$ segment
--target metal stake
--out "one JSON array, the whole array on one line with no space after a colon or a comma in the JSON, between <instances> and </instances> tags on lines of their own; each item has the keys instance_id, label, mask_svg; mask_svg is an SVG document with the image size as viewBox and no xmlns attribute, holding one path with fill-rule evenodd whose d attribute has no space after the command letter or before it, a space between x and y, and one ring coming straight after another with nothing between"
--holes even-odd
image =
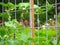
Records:
<instances>
[{"instance_id":1,"label":"metal stake","mask_svg":"<svg viewBox=\"0 0 60 45\"><path fill-rule=\"evenodd\" d=\"M30 23L32 34L32 38L34 38L34 0L30 0ZM34 45L34 42L32 42L32 45Z\"/></svg>"}]
</instances>

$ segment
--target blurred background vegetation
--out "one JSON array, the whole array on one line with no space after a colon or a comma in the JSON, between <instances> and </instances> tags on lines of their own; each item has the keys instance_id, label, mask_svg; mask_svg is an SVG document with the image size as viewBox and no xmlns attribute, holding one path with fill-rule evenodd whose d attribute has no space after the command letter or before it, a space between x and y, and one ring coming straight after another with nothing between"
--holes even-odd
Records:
<instances>
[{"instance_id":1,"label":"blurred background vegetation","mask_svg":"<svg viewBox=\"0 0 60 45\"><path fill-rule=\"evenodd\" d=\"M16 16L17 20L23 19L23 20L28 20L29 21L29 0L26 1L26 0L18 0L16 1L18 7L16 7L16 10L19 10L19 11L16 11L16 13L18 16ZM40 19L39 18L41 24L46 21L46 7L45 7L46 6L46 0L39 0L37 1L37 0L34 0L34 3L35 3L35 7L37 7L37 8L35 8L35 23L37 19L37 16L38 14L37 13L39 13L39 17ZM57 7L51 4L55 4L55 0L47 0L49 6L48 6L48 9L47 9L48 10L48 20L51 18L51 19L54 19L54 15L55 15L55 8ZM4 6L5 8L4 10L6 10L7 9L8 10L7 7L8 7L8 5L11 5L9 6L11 8L11 11L14 11L13 7L14 8L14 4L16 4L14 3L15 2L15 0L12 1L12 0L10 0L11 3L8 4L8 5L5 5L5 6L3 4L0 4L0 9L1 11L0 12L2 12L1 8L2 9L2 6ZM10 12L11 15L13 15L12 18L15 18L14 16L15 12ZM8 0L4 0L4 3L7 4ZM27 10L25 10L23 11L23 8L26 7ZM57 0L58 3L60 3L60 0ZM6 14L8 15L7 13L9 12L7 11L6 13L4 13L6 15ZM0 2L2 2L2 0L0 0ZM39 3L37 6L37 2ZM39 10L38 7L40 7ZM22 2L24 2L23 4ZM26 5L24 5L25 3ZM20 5L22 5L21 7ZM41 6L43 6L42 8ZM6 18L5 20L7 20ZM25 12L27 12L25 13ZM21 4L20 3L21 3ZM1 16L0 16L1 17ZM5 16L4 16L5 17ZM58 19L59 19L59 18Z\"/></svg>"},{"instance_id":2,"label":"blurred background vegetation","mask_svg":"<svg viewBox=\"0 0 60 45\"><path fill-rule=\"evenodd\" d=\"M34 32L35 36L34 38L31 38L31 31L30 27L22 24L24 22L17 22L22 20L25 21L25 20L29 21L30 19L30 9L29 11L30 7L29 0L23 0L25 1L21 0L17 0L16 4L17 2L16 6L14 2L16 1L14 0L10 0L10 2L7 1L9 0L4 0L4 3L2 3L2 0L0 0L0 16L2 20L2 16L4 20L1 21L4 21L4 26L2 27L0 27L0 45L24 45L22 44L27 45L31 44L32 41L35 42L35 45L39 45L38 44L42 45L46 45L47 44L46 40L47 42L46 38L48 38L48 43L49 45L53 45L53 42L51 41L57 41L53 39L57 38L56 37L56 30L58 30L58 32L57 37L58 35L57 39L58 37L57 44L58 45L60 45L60 28L56 29L56 27L48 27L48 29L46 29L45 25L46 27L46 0L38 0L38 4L39 3L37 6L37 0L34 0L34 13L35 19L34 17L35 21L36 22L37 22L38 16L39 14L39 21L40 21L39 25L43 25L41 27L41 29L34 28ZM47 8L48 12L47 11L48 15L48 22L49 20L48 24L49 22L48 26L56 26L56 21L55 23L56 16L54 18L54 14L55 16L56 14L55 10L56 6L51 4L55 4L55 0L47 0L47 4L48 4ZM58 17L59 27L60 25L60 13L58 10ZM4 11L2 14L2 5L4 7L3 11ZM58 0L58 3L60 3L60 0ZM16 13L16 18L18 19L15 19L15 15ZM59 4L57 7L60 6ZM39 40L40 42L41 43L38 42ZM59 10L60 10L60 9L56 9Z\"/></svg>"}]
</instances>

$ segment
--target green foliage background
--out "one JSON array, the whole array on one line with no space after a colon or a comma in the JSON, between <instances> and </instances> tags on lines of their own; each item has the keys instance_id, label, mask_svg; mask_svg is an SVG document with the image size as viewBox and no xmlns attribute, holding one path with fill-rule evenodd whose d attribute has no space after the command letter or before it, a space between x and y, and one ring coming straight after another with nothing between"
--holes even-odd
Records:
<instances>
[{"instance_id":1,"label":"green foliage background","mask_svg":"<svg viewBox=\"0 0 60 45\"><path fill-rule=\"evenodd\" d=\"M48 31L45 27L45 29L39 29L41 30L35 29L34 30L35 37L33 39L31 36L31 31L29 27L24 27L24 28L23 30L23 25L17 22L17 20L13 20L11 21L5 22L5 26L1 28L0 29L0 44L3 45L22 45L23 44L28 45L32 43L30 42L34 42L35 44L36 45L40 44L41 45L46 45L48 43L49 45L53 45L53 41L52 43L54 37L56 36L56 32L55 28L48 28ZM60 39L59 41L60 37L59 39L60 35L58 33L58 40L57 45L59 45ZM48 38L48 41L47 43L46 40L47 42L46 38ZM16 33L15 35L15 39L14 37L14 33ZM46 36L48 35L48 37ZM13 24L13 25L12 26L12 24ZM58 29L58 31L59 31L59 30ZM46 34L47 32L47 35ZM39 41L39 42L38 43L38 41Z\"/></svg>"},{"instance_id":2,"label":"green foliage background","mask_svg":"<svg viewBox=\"0 0 60 45\"><path fill-rule=\"evenodd\" d=\"M16 1L12 0L14 1L10 0L12 1L7 3L7 0L5 0L5 3L2 3L0 2L1 7L2 6L4 6L4 13L2 13L4 14L0 13L0 17L3 17L5 21L4 24L5 24L4 27L0 28L0 45L24 45L22 44L28 45L32 43L30 42L35 42L35 45L38 45L38 38L39 40L39 44L44 45L46 45L47 41L46 43L46 39L47 37L46 36L48 35L48 43L49 45L53 45L53 43L52 42L54 37L56 37L56 30L55 29L57 28L48 28L48 31L45 27L45 29L39 29L41 30L36 29L33 31L35 31L34 35L35 33L35 37L33 38L31 38L31 31L29 27L30 26L26 27L24 25L24 29L23 26L23 25L16 21L21 19L24 20L28 20L29 22L29 18L30 14L29 16L30 9L29 11L30 6L29 5L29 1L27 0L28 1L24 0L24 3L20 3L23 2L21 0L17 0L17 4L18 5L14 5L14 2ZM34 9L35 13L34 11L35 16L34 14L35 18L35 23L37 19L37 13L38 13L40 17L39 18L41 19L39 19L41 22L41 24L44 24L46 20L46 7L39 7L41 6L45 6L46 5L46 1L45 3L46 0L39 0L39 4L37 6L37 2L38 1L34 0L35 2ZM56 0L49 0L47 1L48 3L47 9L48 11L48 19L52 18L53 19L54 18L55 10L56 7L51 5L51 4L56 3L54 1ZM58 36L58 43L57 41L58 44L56 45L60 45L60 30L59 32L60 29L58 29L58 33L59 31ZM16 16L17 20L14 20L15 16L15 11L14 13L15 9L15 6L16 6L16 10L19 10L16 12L17 18ZM58 15L58 20L60 23L60 12ZM60 0L57 1L60 2ZM27 2L27 3L26 4L26 2ZM26 11L26 9L27 9L27 10ZM9 11L10 11L10 12L9 13ZM47 35L46 34L47 32ZM38 34L39 34L40 35L38 35ZM15 38L15 36L16 36L16 37ZM39 36L39 39L38 37Z\"/></svg>"}]
</instances>

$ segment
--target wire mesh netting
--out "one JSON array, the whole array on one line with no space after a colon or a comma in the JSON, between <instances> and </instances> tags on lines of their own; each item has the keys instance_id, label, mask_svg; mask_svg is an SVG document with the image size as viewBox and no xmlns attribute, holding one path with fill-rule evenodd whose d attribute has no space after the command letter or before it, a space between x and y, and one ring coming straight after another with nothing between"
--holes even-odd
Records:
<instances>
[{"instance_id":1,"label":"wire mesh netting","mask_svg":"<svg viewBox=\"0 0 60 45\"><path fill-rule=\"evenodd\" d=\"M60 45L60 1L58 0L52 0L54 1L50 0L42 0L44 1L40 0L42 1L38 0L1 0L0 5L1 8L0 9L1 10L0 13L0 45ZM31 3L32 2L34 3Z\"/></svg>"}]
</instances>

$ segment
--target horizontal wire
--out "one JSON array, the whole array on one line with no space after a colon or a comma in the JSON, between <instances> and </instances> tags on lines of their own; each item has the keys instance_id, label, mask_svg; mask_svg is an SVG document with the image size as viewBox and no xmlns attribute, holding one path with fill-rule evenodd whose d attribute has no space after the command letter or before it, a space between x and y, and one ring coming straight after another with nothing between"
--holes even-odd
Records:
<instances>
[{"instance_id":1,"label":"horizontal wire","mask_svg":"<svg viewBox=\"0 0 60 45\"><path fill-rule=\"evenodd\" d=\"M36 29L41 28L38 30L45 28L49 29L52 28L60 28L60 26L50 26L46 27L48 26L42 27L43 26L39 27L35 27L33 28L38 28ZM25 27L31 29L32 27ZM18 29L22 29L20 28L15 28ZM23 27L23 26L22 25L22 27Z\"/></svg>"},{"instance_id":2,"label":"horizontal wire","mask_svg":"<svg viewBox=\"0 0 60 45\"><path fill-rule=\"evenodd\" d=\"M16 12L19 11L30 10L32 9L29 8L25 9L27 8L24 9L24 8L21 10L16 10ZM37 8L34 9L40 9L38 8L46 7L46 6L41 6ZM52 6L56 6L56 4L51 4ZM15 10L13 11L10 10L10 12L15 12ZM58 6L60 3L57 3ZM46 5L48 6L50 5ZM16 6L16 8L17 8L17 7Z\"/></svg>"}]
</instances>

